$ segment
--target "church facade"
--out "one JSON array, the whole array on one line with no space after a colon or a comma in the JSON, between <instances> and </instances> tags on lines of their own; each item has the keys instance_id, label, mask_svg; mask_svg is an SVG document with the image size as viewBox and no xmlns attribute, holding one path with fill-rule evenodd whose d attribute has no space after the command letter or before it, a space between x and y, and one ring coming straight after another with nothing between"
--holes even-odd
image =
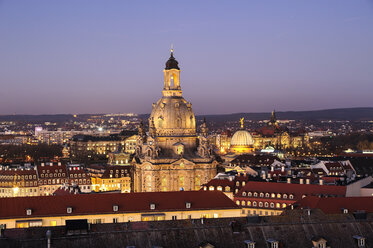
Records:
<instances>
[{"instance_id":1,"label":"church facade","mask_svg":"<svg viewBox=\"0 0 373 248\"><path fill-rule=\"evenodd\" d=\"M135 169L134 184L134 192L141 192L174 191L183 190L199 190L202 184L206 183L216 175L217 162L214 160L211 147L207 139L208 131L205 120L201 126L199 135L196 131L196 120L192 108L192 104L183 98L180 83L180 69L176 60L173 55L173 51L171 49L171 55L164 70L164 86L161 99L153 103L152 110L149 120L149 130L147 135L144 129L144 125L140 124L139 129L139 134L137 139L135 156L132 162Z\"/></svg>"}]
</instances>

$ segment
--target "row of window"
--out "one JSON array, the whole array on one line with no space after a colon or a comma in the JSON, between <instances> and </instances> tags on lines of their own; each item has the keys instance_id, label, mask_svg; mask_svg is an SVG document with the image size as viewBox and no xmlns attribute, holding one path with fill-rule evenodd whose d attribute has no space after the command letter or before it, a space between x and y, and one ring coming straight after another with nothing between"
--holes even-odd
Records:
<instances>
[{"instance_id":1,"label":"row of window","mask_svg":"<svg viewBox=\"0 0 373 248\"><path fill-rule=\"evenodd\" d=\"M216 190L221 191L223 191L223 187L222 186L218 186L217 185ZM228 186L227 185L224 189L224 191L229 192L230 192L230 187ZM215 187L213 186L209 186L209 191L214 191L215 189ZM205 192L207 189L207 188L205 185L204 188Z\"/></svg>"},{"instance_id":2,"label":"row of window","mask_svg":"<svg viewBox=\"0 0 373 248\"><path fill-rule=\"evenodd\" d=\"M288 205L285 203L264 202L248 201L242 201L236 200L236 204L238 205L250 207L257 207L264 208L262 207L269 208L278 208L278 209L282 208L286 208Z\"/></svg>"},{"instance_id":3,"label":"row of window","mask_svg":"<svg viewBox=\"0 0 373 248\"><path fill-rule=\"evenodd\" d=\"M0 175L0 179L6 180L21 179L27 179L25 180L32 179L36 179L36 175L24 175L26 176L22 175L21 176L19 175L14 175L16 176L10 175Z\"/></svg>"},{"instance_id":4,"label":"row of window","mask_svg":"<svg viewBox=\"0 0 373 248\"><path fill-rule=\"evenodd\" d=\"M269 198L273 198L294 199L294 195L293 194L287 195L288 194L272 193L264 193L262 192L258 194L257 192L251 193L253 192L242 192L242 196L254 197L258 197L259 194L259 197L264 198L262 197Z\"/></svg>"}]
</instances>

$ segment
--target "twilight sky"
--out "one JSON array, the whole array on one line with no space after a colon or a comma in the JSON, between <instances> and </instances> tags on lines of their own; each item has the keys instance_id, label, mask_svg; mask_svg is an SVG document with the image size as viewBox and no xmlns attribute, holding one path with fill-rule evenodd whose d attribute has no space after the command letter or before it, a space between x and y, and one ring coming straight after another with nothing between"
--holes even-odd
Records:
<instances>
[{"instance_id":1,"label":"twilight sky","mask_svg":"<svg viewBox=\"0 0 373 248\"><path fill-rule=\"evenodd\" d=\"M303 0L187 1L120 1L68 0L60 1L0 0L0 114L110 113L123 113L127 112L146 113L151 112L151 104L161 96L164 64L169 56L170 44L174 43L175 55L181 69L181 85L186 99L192 102L195 113L200 114L271 111L306 110L345 107L373 106L373 0Z\"/></svg>"}]
</instances>

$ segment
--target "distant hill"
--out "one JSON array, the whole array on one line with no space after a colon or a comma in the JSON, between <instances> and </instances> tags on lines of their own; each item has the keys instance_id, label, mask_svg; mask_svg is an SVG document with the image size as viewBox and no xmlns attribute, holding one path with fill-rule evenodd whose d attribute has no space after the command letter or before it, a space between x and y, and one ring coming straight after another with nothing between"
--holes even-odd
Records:
<instances>
[{"instance_id":1,"label":"distant hill","mask_svg":"<svg viewBox=\"0 0 373 248\"><path fill-rule=\"evenodd\" d=\"M348 108L306 111L294 111L276 112L277 119L282 120L288 119L293 120L349 120L353 121L360 120L373 120L373 107L367 107L363 108ZM0 121L24 121L36 123L49 122L63 122L71 120L83 120L89 118L94 115L89 114L79 115L75 118L69 114L59 114L57 115L0 115ZM207 115L198 115L196 119L201 119L205 117L209 120L220 122L223 121L236 121L240 118L243 117L248 120L260 120L269 119L271 113L267 112L263 112L261 113L237 113L229 114ZM149 114L143 114L138 116L145 120L149 117Z\"/></svg>"},{"instance_id":2,"label":"distant hill","mask_svg":"<svg viewBox=\"0 0 373 248\"><path fill-rule=\"evenodd\" d=\"M353 121L360 120L373 120L373 108L369 107L363 108L354 108L332 109L323 110L305 111L296 111L276 112L277 119L281 120L349 120ZM237 120L242 117L249 120L262 120L270 118L270 113L233 113L235 114L213 115L197 116L197 118L205 117L210 120L221 121L232 121Z\"/></svg>"}]
</instances>

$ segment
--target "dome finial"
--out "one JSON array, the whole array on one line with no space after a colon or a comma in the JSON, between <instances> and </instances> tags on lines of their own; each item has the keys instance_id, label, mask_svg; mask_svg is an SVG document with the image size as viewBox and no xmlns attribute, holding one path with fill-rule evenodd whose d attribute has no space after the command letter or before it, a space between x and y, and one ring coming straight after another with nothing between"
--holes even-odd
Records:
<instances>
[{"instance_id":1,"label":"dome finial","mask_svg":"<svg viewBox=\"0 0 373 248\"><path fill-rule=\"evenodd\" d=\"M240 118L241 129L243 129L244 125L244 117Z\"/></svg>"},{"instance_id":2,"label":"dome finial","mask_svg":"<svg viewBox=\"0 0 373 248\"><path fill-rule=\"evenodd\" d=\"M171 56L173 56L173 44L171 44Z\"/></svg>"}]
</instances>

